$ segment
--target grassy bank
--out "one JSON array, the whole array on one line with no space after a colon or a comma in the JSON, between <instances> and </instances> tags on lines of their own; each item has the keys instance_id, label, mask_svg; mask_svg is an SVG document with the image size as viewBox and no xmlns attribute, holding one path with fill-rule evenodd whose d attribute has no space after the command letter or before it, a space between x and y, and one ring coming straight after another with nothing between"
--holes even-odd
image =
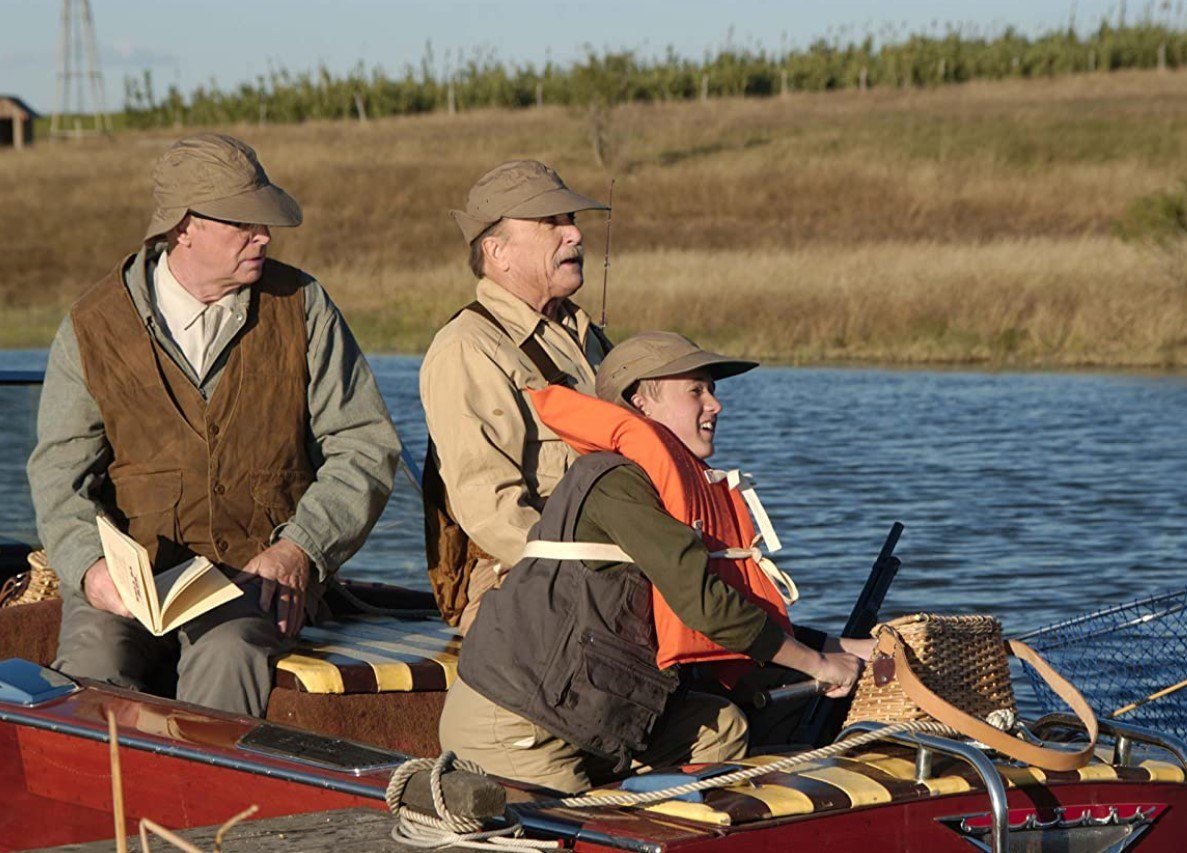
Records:
<instances>
[{"instance_id":1,"label":"grassy bank","mask_svg":"<svg viewBox=\"0 0 1187 853\"><path fill-rule=\"evenodd\" d=\"M1030 366L1059 365L1182 367L1187 364L1187 285L1171 255L1117 240L1113 226L1135 199L1176 186L1187 170L1187 72L1122 72L1033 81L979 83L936 89L798 94L782 98L630 106L616 110L600 134L616 183L610 319L614 336L649 327L679 328L708 345L786 361L943 362ZM439 114L356 123L228 127L257 147L273 177L302 200L307 222L277 239L276 255L311 270L322 279L370 350L423 350L436 326L468 298L472 287L461 242L447 214L477 175L507 156L533 156L552 162L577 190L604 196L609 174L595 165L587 114L549 107L536 110ZM148 131L74 145L45 145L0 155L1 344L44 345L68 303L137 244L150 209L149 164L178 132ZM587 307L598 312L603 224L587 215Z\"/></svg>"}]
</instances>

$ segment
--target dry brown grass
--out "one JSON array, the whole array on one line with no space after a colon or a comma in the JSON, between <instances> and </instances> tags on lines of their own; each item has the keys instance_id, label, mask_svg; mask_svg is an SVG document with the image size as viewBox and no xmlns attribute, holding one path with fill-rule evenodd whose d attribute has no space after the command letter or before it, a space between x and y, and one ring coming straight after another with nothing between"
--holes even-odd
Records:
<instances>
[{"instance_id":1,"label":"dry brown grass","mask_svg":"<svg viewBox=\"0 0 1187 853\"><path fill-rule=\"evenodd\" d=\"M616 259L611 287L611 332L658 326L680 328L709 344L797 362L849 359L1073 365L1187 365L1187 285L1169 279L1159 259L1112 239L1111 224L1133 198L1174 185L1187 171L1187 73L1137 72L1021 82L983 83L934 90L820 93L777 99L629 107L614 115ZM302 200L307 224L279 237L275 254L320 276L370 349L421 350L437 324L467 299L472 285L460 240L446 214L478 174L507 156L534 156L551 162L578 190L604 196L608 176L594 164L582 116L558 109L428 116L346 124L229 128L256 146L274 178ZM65 306L136 244L148 214L150 162L178 133L151 132L82 145L45 145L0 156L0 297L5 307L0 339L11 345L44 343ZM591 215L587 231L590 307L600 298L602 223Z\"/></svg>"}]
</instances>

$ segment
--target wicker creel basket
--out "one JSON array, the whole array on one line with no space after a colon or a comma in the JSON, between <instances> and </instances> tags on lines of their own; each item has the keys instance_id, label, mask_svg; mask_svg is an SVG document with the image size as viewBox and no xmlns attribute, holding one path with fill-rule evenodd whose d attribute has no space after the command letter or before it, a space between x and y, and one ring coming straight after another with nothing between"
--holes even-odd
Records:
<instances>
[{"instance_id":1,"label":"wicker creel basket","mask_svg":"<svg viewBox=\"0 0 1187 853\"><path fill-rule=\"evenodd\" d=\"M999 710L1016 713L1016 704L1001 626L997 619L988 615L942 616L921 613L902 617L885 624L902 638L911 668L927 688L967 713L982 719ZM887 722L911 721L931 718L905 690L897 678L878 685L874 664L865 669L857 687L846 724L864 720Z\"/></svg>"},{"instance_id":2,"label":"wicker creel basket","mask_svg":"<svg viewBox=\"0 0 1187 853\"><path fill-rule=\"evenodd\" d=\"M1003 640L999 621L989 616L944 616L917 614L880 625L874 630L877 643L873 657L860 678L846 726L865 719L884 723L933 719L1003 754L1045 770L1068 771L1084 766L1091 758L1098 735L1098 721L1080 693L1025 643ZM1082 721L1089 742L1075 747L1052 746L1026 741L1014 735L1016 704L1010 680L1008 654L1029 663Z\"/></svg>"},{"instance_id":3,"label":"wicker creel basket","mask_svg":"<svg viewBox=\"0 0 1187 853\"><path fill-rule=\"evenodd\" d=\"M0 589L0 606L13 606L43 601L60 597L58 577L49 565L44 550L32 551L28 556L29 569L7 580Z\"/></svg>"}]
</instances>

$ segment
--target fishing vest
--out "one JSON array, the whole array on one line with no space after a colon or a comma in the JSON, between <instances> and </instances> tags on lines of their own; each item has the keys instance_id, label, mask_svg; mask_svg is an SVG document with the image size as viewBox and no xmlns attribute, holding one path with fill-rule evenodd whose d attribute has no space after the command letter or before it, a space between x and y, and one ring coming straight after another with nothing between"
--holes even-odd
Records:
<instances>
[{"instance_id":1,"label":"fishing vest","mask_svg":"<svg viewBox=\"0 0 1187 853\"><path fill-rule=\"evenodd\" d=\"M260 280L250 287L251 300L247 321L230 349L223 372L208 402L142 321L123 280L127 260L77 302L71 313L86 384L99 408L112 455L101 497L134 539L146 547L157 569L167 568L196 553L237 570L268 546L273 529L291 518L301 497L314 478L314 469L306 451L308 370L304 301L297 269L269 259Z\"/></svg>"},{"instance_id":2,"label":"fishing vest","mask_svg":"<svg viewBox=\"0 0 1187 853\"><path fill-rule=\"evenodd\" d=\"M679 682L674 672L663 672L656 666L651 611L651 585L637 567L629 564L593 572L577 559L524 558L512 568L502 586L486 593L460 654L458 674L466 684L495 703L539 725L556 736L588 752L617 760L621 770L629 765L630 755L646 748L650 731ZM580 510L593 486L603 475L629 461L617 454L595 453L579 458L547 501L541 517L528 536L530 541L573 542Z\"/></svg>"},{"instance_id":3,"label":"fishing vest","mask_svg":"<svg viewBox=\"0 0 1187 853\"><path fill-rule=\"evenodd\" d=\"M649 477L669 514L698 531L711 556L709 568L775 620L787 634L793 632L786 610L799 597L794 585L758 548L760 539L772 553L781 547L747 475L711 469L665 427L624 408L562 387L526 392L542 421L579 453L606 451L620 454L640 466ZM710 663L717 678L730 688L753 663L746 655L731 652L684 624L657 590L652 589L652 606L658 646L656 663L661 670L682 663ZM763 534L757 537L748 506L758 521Z\"/></svg>"}]
</instances>

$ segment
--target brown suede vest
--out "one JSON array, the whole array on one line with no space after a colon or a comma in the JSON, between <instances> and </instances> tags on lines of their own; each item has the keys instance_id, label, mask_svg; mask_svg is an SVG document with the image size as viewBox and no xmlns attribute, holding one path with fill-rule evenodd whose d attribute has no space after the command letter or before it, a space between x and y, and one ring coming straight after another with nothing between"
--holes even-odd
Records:
<instances>
[{"instance_id":1,"label":"brown suede vest","mask_svg":"<svg viewBox=\"0 0 1187 853\"><path fill-rule=\"evenodd\" d=\"M87 386L98 404L113 455L103 496L132 537L147 547L157 569L166 568L195 553L232 568L240 568L266 547L273 528L291 518L300 498L313 479L314 471L306 449L308 369L304 301L297 269L267 260L261 280L252 286L249 318L232 346L215 390L208 402L146 328L122 279L128 260L81 298L71 312Z\"/></svg>"}]
</instances>

